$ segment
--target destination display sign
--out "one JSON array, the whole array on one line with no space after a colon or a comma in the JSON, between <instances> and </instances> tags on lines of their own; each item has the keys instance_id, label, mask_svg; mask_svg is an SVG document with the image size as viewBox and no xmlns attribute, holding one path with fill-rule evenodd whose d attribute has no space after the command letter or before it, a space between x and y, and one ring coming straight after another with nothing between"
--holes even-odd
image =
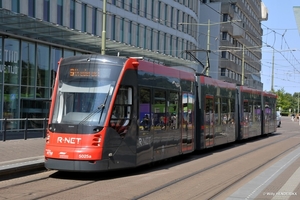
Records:
<instances>
[{"instance_id":1,"label":"destination display sign","mask_svg":"<svg viewBox=\"0 0 300 200\"><path fill-rule=\"evenodd\" d=\"M69 72L69 76L72 77L87 77L85 78L91 77L104 78L110 75L110 71L112 70L105 68L96 68L92 67L86 68L78 68L70 67Z\"/></svg>"},{"instance_id":2,"label":"destination display sign","mask_svg":"<svg viewBox=\"0 0 300 200\"><path fill-rule=\"evenodd\" d=\"M70 76L73 77L101 77L101 75L99 69L96 69L94 68L95 71L91 71L94 69L92 68L87 69L85 68L70 68L69 73Z\"/></svg>"}]
</instances>

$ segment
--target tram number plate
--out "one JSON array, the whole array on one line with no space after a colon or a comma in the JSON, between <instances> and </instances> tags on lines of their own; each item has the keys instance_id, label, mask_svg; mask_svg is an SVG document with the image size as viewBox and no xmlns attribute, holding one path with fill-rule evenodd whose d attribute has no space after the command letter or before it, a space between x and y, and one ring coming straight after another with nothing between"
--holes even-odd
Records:
<instances>
[{"instance_id":1,"label":"tram number plate","mask_svg":"<svg viewBox=\"0 0 300 200\"><path fill-rule=\"evenodd\" d=\"M79 158L92 158L92 156L88 154L79 154Z\"/></svg>"}]
</instances>

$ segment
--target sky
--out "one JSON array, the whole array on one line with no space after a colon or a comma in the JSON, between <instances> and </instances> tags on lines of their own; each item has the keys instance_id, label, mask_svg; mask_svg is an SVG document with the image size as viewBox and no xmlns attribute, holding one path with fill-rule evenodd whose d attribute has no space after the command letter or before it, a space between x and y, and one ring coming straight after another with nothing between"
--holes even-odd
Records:
<instances>
[{"instance_id":1,"label":"sky","mask_svg":"<svg viewBox=\"0 0 300 200\"><path fill-rule=\"evenodd\" d=\"M262 64L261 79L264 85L263 90L270 91L271 89L273 78L273 86L275 91L283 89L285 93L289 93L292 95L296 92L300 92L300 36L296 22L293 7L296 6L300 6L300 0L288 0L284 1L270 0L262 0L268 10L268 21L262 21L263 37L262 59L261 62ZM272 76L272 69L274 65L274 76Z\"/></svg>"}]
</instances>

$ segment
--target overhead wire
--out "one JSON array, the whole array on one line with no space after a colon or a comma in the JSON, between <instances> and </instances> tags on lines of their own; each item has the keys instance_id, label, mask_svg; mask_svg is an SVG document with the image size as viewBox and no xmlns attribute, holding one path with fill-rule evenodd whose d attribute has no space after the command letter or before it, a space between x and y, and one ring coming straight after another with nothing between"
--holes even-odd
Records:
<instances>
[{"instance_id":1,"label":"overhead wire","mask_svg":"<svg viewBox=\"0 0 300 200\"><path fill-rule=\"evenodd\" d=\"M233 23L237 26L242 29L246 32L253 37L258 39L259 41L267 46L272 49L274 50L272 51L279 53L293 68L294 72L296 72L300 73L300 72L297 68L281 51L276 49L275 47L276 41L276 35L280 35L282 38L281 42L283 42L284 41L288 48L289 50L290 48L285 38L285 34L287 31L288 30L298 30L293 28L292 29L290 28L282 29L285 30L284 34L281 34L274 30L268 27L261 23L261 25L266 27L268 31L269 30L271 31L266 34L266 36L267 36L272 33L274 34L273 41L273 45L269 45L267 41L265 42L261 39L254 35L252 35L252 33L247 31L244 27L241 27L238 23L232 22ZM208 5L210 4L204 4L212 10L221 15L223 14L221 13L210 6ZM300 63L291 50L290 52L295 61L300 65ZM253 17L244 12L244 13L246 16L251 18L254 19ZM230 0L229 0L229 4L230 3L236 4L235 3ZM291 80L281 79L283 80L292 82L291 81ZM261 73L260 73L262 77L265 74ZM298 82L294 81L295 83L299 83L299 80ZM264 66L266 66L262 64L262 63L260 64ZM281 44L281 48L282 50L282 46ZM273 65L276 63L272 63ZM263 34L262 37L264 36ZM277 78L280 79L282 78ZM268 37L267 38L268 40Z\"/></svg>"},{"instance_id":2,"label":"overhead wire","mask_svg":"<svg viewBox=\"0 0 300 200\"><path fill-rule=\"evenodd\" d=\"M267 36L273 33L274 35L273 39L273 43L271 46L267 41L265 42L260 38L248 31L243 27L241 27L238 23L234 22L231 23L233 23L240 28L246 32L250 36L257 39L262 43L266 45L270 48L271 48L276 52L280 54L293 68L293 70L299 73L300 73L300 71L295 67L293 63L291 63L287 57L279 50L276 49L275 46L277 38L276 35L280 35L281 37L281 47L282 49L283 42L289 47L285 38L285 33L289 30L298 30L293 28L279 29L276 30L283 30L285 31L284 34L281 34L276 31L275 30L268 27L261 23L261 25L267 28L268 32L264 35L261 36ZM202 3L204 4L200 4L206 6L215 12L222 16L222 13L217 10L208 4L206 3ZM291 50L292 57L300 66L300 63ZM246 16L246 17L254 19L252 16L245 12L242 13ZM202 34L200 35L208 36L206 33L198 32L197 33L198 35ZM227 2L232 3L234 4L237 3L230 0ZM220 55L216 52L211 51L213 52L210 52L216 55ZM215 38L217 37L209 35L209 37L216 39ZM173 23L172 22L165 20L163 20L169 23ZM144 10L140 10L140 12L145 12ZM248 61L246 62L251 63L252 61ZM255 62L261 62L259 61L253 61ZM198 37L196 40L199 41ZM140 8L136 8L134 9L138 9ZM174 22L173 25L175 25ZM266 37L267 39L269 38L267 37Z\"/></svg>"}]
</instances>

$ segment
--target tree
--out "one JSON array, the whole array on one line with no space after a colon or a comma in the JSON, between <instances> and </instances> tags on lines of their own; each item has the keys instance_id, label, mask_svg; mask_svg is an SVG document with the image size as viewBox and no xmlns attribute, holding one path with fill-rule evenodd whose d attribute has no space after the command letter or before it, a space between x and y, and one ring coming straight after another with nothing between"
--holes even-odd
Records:
<instances>
[{"instance_id":1,"label":"tree","mask_svg":"<svg viewBox=\"0 0 300 200\"><path fill-rule=\"evenodd\" d=\"M277 96L277 107L279 110L279 106L282 110L283 111L287 112L292 108L293 102L293 98L291 94L285 92L283 88L281 89L276 91L275 93Z\"/></svg>"}]
</instances>

